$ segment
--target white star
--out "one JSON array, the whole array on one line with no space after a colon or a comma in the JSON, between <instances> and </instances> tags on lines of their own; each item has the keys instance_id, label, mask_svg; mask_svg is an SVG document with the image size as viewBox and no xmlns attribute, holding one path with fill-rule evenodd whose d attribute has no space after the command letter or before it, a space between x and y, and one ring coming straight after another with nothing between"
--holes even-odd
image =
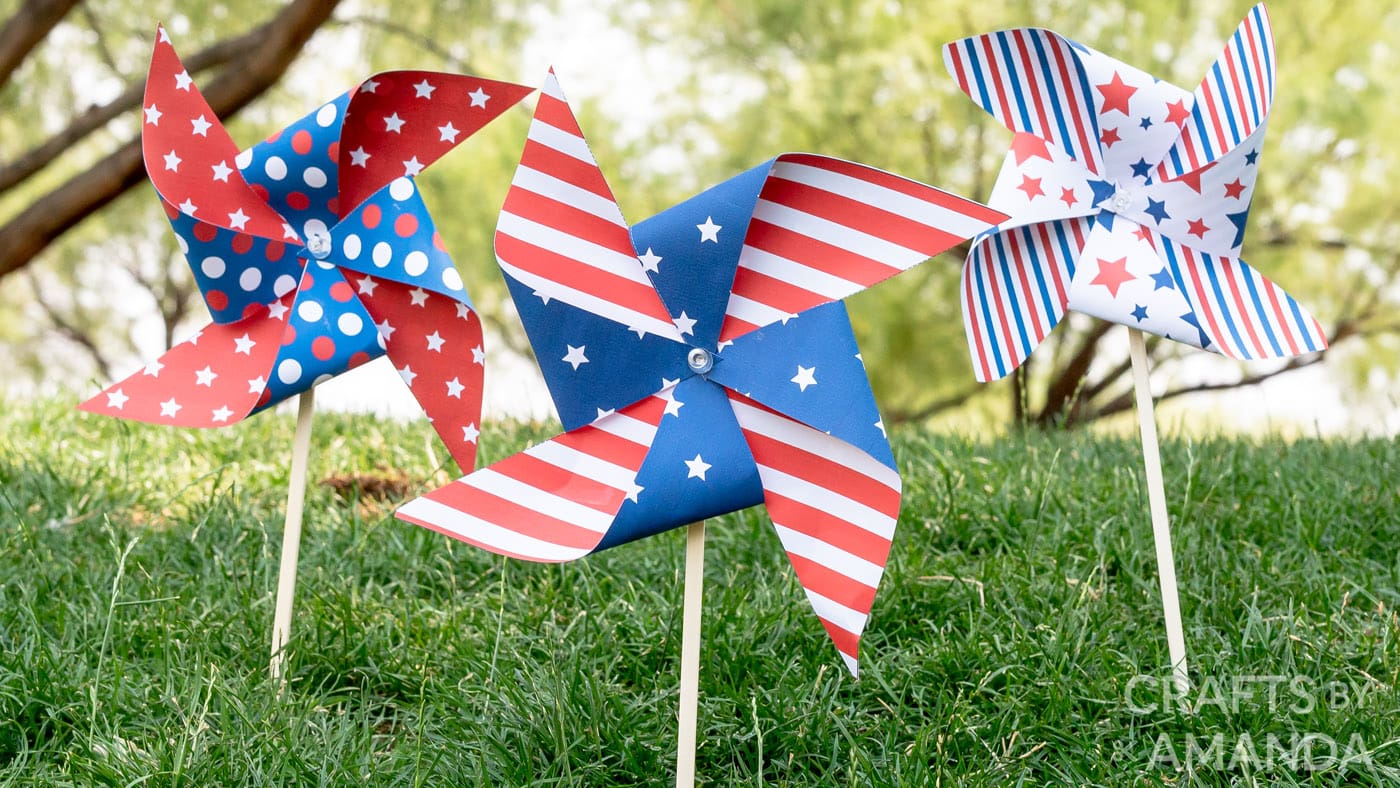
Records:
<instances>
[{"instance_id":1,"label":"white star","mask_svg":"<svg viewBox=\"0 0 1400 788\"><path fill-rule=\"evenodd\" d=\"M480 107L485 108L490 96L483 91L479 85L475 91L468 93L471 107Z\"/></svg>"},{"instance_id":2,"label":"white star","mask_svg":"<svg viewBox=\"0 0 1400 788\"><path fill-rule=\"evenodd\" d=\"M445 341L436 330L431 334L426 336L428 350L441 353L441 349Z\"/></svg>"},{"instance_id":3,"label":"white star","mask_svg":"<svg viewBox=\"0 0 1400 788\"><path fill-rule=\"evenodd\" d=\"M798 364L798 370L796 375L789 380L798 385L801 391L805 392L806 388L817 383L814 375L815 371L815 367L804 367Z\"/></svg>"},{"instance_id":4,"label":"white star","mask_svg":"<svg viewBox=\"0 0 1400 788\"><path fill-rule=\"evenodd\" d=\"M233 415L233 411L229 409L225 406L221 406L220 408L212 411L212 420L218 422L225 422Z\"/></svg>"},{"instance_id":5,"label":"white star","mask_svg":"<svg viewBox=\"0 0 1400 788\"><path fill-rule=\"evenodd\" d=\"M373 79L368 79L359 86L359 91L367 93L375 93L379 83Z\"/></svg>"},{"instance_id":6,"label":"white star","mask_svg":"<svg viewBox=\"0 0 1400 788\"><path fill-rule=\"evenodd\" d=\"M288 223L284 222L282 226L284 237L290 240L300 241L301 239L296 230Z\"/></svg>"},{"instance_id":7,"label":"white star","mask_svg":"<svg viewBox=\"0 0 1400 788\"><path fill-rule=\"evenodd\" d=\"M391 337L391 336L397 329L390 324L387 318L383 322L375 324L379 334L387 342Z\"/></svg>"},{"instance_id":8,"label":"white star","mask_svg":"<svg viewBox=\"0 0 1400 788\"><path fill-rule=\"evenodd\" d=\"M432 95L436 88L436 86L431 85L425 78L422 82L413 85L415 92L415 97L426 98L431 99Z\"/></svg>"},{"instance_id":9,"label":"white star","mask_svg":"<svg viewBox=\"0 0 1400 788\"><path fill-rule=\"evenodd\" d=\"M155 103L144 109L145 117L145 122L158 127L160 117L164 114L160 111Z\"/></svg>"},{"instance_id":10,"label":"white star","mask_svg":"<svg viewBox=\"0 0 1400 788\"><path fill-rule=\"evenodd\" d=\"M446 124L437 128L440 134L440 142L444 142L455 143L457 135L461 132L452 125L450 121Z\"/></svg>"},{"instance_id":11,"label":"white star","mask_svg":"<svg viewBox=\"0 0 1400 788\"><path fill-rule=\"evenodd\" d=\"M887 436L884 424L882 419L875 422L874 426L880 430L883 436Z\"/></svg>"},{"instance_id":12,"label":"white star","mask_svg":"<svg viewBox=\"0 0 1400 788\"><path fill-rule=\"evenodd\" d=\"M356 166L366 168L368 159L371 158L371 154L367 153L362 146L350 151L351 162L351 166Z\"/></svg>"},{"instance_id":13,"label":"white star","mask_svg":"<svg viewBox=\"0 0 1400 788\"><path fill-rule=\"evenodd\" d=\"M232 170L231 168L227 166L225 161L221 160L220 162L212 166L213 176L213 180L227 183Z\"/></svg>"},{"instance_id":14,"label":"white star","mask_svg":"<svg viewBox=\"0 0 1400 788\"><path fill-rule=\"evenodd\" d=\"M716 352L721 354L725 348L729 346L733 345L733 340L722 340L718 342Z\"/></svg>"},{"instance_id":15,"label":"white star","mask_svg":"<svg viewBox=\"0 0 1400 788\"><path fill-rule=\"evenodd\" d=\"M196 371L196 385L202 385L208 387L212 387L213 381L218 377L217 373L213 372L211 367L207 365L203 369Z\"/></svg>"},{"instance_id":16,"label":"white star","mask_svg":"<svg viewBox=\"0 0 1400 788\"><path fill-rule=\"evenodd\" d=\"M358 283L358 293L362 295L373 295L374 291L378 286L378 282L371 277L366 276Z\"/></svg>"},{"instance_id":17,"label":"white star","mask_svg":"<svg viewBox=\"0 0 1400 788\"><path fill-rule=\"evenodd\" d=\"M674 415L678 417L680 408L685 404L674 398L674 391L666 391L660 395L666 402L664 413L663 415Z\"/></svg>"},{"instance_id":18,"label":"white star","mask_svg":"<svg viewBox=\"0 0 1400 788\"><path fill-rule=\"evenodd\" d=\"M547 305L550 300L550 296L543 292L539 290L535 290L531 293L542 300L542 304Z\"/></svg>"},{"instance_id":19,"label":"white star","mask_svg":"<svg viewBox=\"0 0 1400 788\"><path fill-rule=\"evenodd\" d=\"M193 345L197 345L200 338L202 338L203 328L197 331L186 340L189 344Z\"/></svg>"},{"instance_id":20,"label":"white star","mask_svg":"<svg viewBox=\"0 0 1400 788\"><path fill-rule=\"evenodd\" d=\"M168 171L173 171L178 172L178 168L182 160L173 149L171 151L163 156L165 168Z\"/></svg>"},{"instance_id":21,"label":"white star","mask_svg":"<svg viewBox=\"0 0 1400 788\"><path fill-rule=\"evenodd\" d=\"M182 70L181 72L175 75L176 85L177 89L189 92L192 83L192 79L188 74L187 70Z\"/></svg>"},{"instance_id":22,"label":"white star","mask_svg":"<svg viewBox=\"0 0 1400 788\"><path fill-rule=\"evenodd\" d=\"M790 313L781 318L781 324L785 326L791 319L796 319L800 316L796 313Z\"/></svg>"},{"instance_id":23,"label":"white star","mask_svg":"<svg viewBox=\"0 0 1400 788\"><path fill-rule=\"evenodd\" d=\"M194 215L198 208L189 198L186 198L178 207L180 211L188 215Z\"/></svg>"},{"instance_id":24,"label":"white star","mask_svg":"<svg viewBox=\"0 0 1400 788\"><path fill-rule=\"evenodd\" d=\"M639 340L644 339L647 333L644 327L633 326L629 326L627 330L630 332L637 333Z\"/></svg>"},{"instance_id":25,"label":"white star","mask_svg":"<svg viewBox=\"0 0 1400 788\"><path fill-rule=\"evenodd\" d=\"M229 222L232 228L238 230L244 229L249 218L240 207L233 213L229 213Z\"/></svg>"},{"instance_id":26,"label":"white star","mask_svg":"<svg viewBox=\"0 0 1400 788\"><path fill-rule=\"evenodd\" d=\"M255 378L248 380L249 390L249 394L261 394L266 388L266 381L264 377L260 376Z\"/></svg>"},{"instance_id":27,"label":"white star","mask_svg":"<svg viewBox=\"0 0 1400 788\"><path fill-rule=\"evenodd\" d=\"M173 398L159 404L161 409L160 415L168 417L176 417L177 413L183 407Z\"/></svg>"},{"instance_id":28,"label":"white star","mask_svg":"<svg viewBox=\"0 0 1400 788\"><path fill-rule=\"evenodd\" d=\"M595 421L614 415L616 412L615 408L605 410L601 408L595 408L596 412Z\"/></svg>"},{"instance_id":29,"label":"white star","mask_svg":"<svg viewBox=\"0 0 1400 788\"><path fill-rule=\"evenodd\" d=\"M703 481L706 481L706 473L712 466L704 461L698 452L694 459L684 461L688 469L688 473L687 478L698 478Z\"/></svg>"},{"instance_id":30,"label":"white star","mask_svg":"<svg viewBox=\"0 0 1400 788\"><path fill-rule=\"evenodd\" d=\"M472 313L471 308L467 305L458 301L455 305L457 317L464 320L470 321Z\"/></svg>"},{"instance_id":31,"label":"white star","mask_svg":"<svg viewBox=\"0 0 1400 788\"><path fill-rule=\"evenodd\" d=\"M718 233L723 227L713 223L712 217L708 216L704 224L695 225L701 234L701 242L710 241L718 243Z\"/></svg>"},{"instance_id":32,"label":"white star","mask_svg":"<svg viewBox=\"0 0 1400 788\"><path fill-rule=\"evenodd\" d=\"M460 399L465 387L460 381L458 377L454 378L446 382L448 396Z\"/></svg>"},{"instance_id":33,"label":"white star","mask_svg":"<svg viewBox=\"0 0 1400 788\"><path fill-rule=\"evenodd\" d=\"M425 306L429 293L421 288L416 288L409 292L412 306Z\"/></svg>"},{"instance_id":34,"label":"white star","mask_svg":"<svg viewBox=\"0 0 1400 788\"><path fill-rule=\"evenodd\" d=\"M158 26L158 39L160 43L171 43L168 34L165 30L163 26Z\"/></svg>"},{"instance_id":35,"label":"white star","mask_svg":"<svg viewBox=\"0 0 1400 788\"><path fill-rule=\"evenodd\" d=\"M268 307L269 311L269 318L277 320L282 320L289 310L288 306L284 303L279 301L273 303Z\"/></svg>"},{"instance_id":36,"label":"white star","mask_svg":"<svg viewBox=\"0 0 1400 788\"><path fill-rule=\"evenodd\" d=\"M125 395L122 389L119 388L107 393L108 400L107 407L120 410L124 407L125 402L129 400L129 396Z\"/></svg>"},{"instance_id":37,"label":"white star","mask_svg":"<svg viewBox=\"0 0 1400 788\"><path fill-rule=\"evenodd\" d=\"M864 366L864 361L862 356L859 352L855 354L854 358L855 358L861 362L862 366Z\"/></svg>"},{"instance_id":38,"label":"white star","mask_svg":"<svg viewBox=\"0 0 1400 788\"><path fill-rule=\"evenodd\" d=\"M207 133L212 124L206 120L204 115L201 114L199 117L191 120L193 128L192 135L199 135L207 138Z\"/></svg>"},{"instance_id":39,"label":"white star","mask_svg":"<svg viewBox=\"0 0 1400 788\"><path fill-rule=\"evenodd\" d=\"M690 334L693 335L693 328L697 321L688 317L684 309L680 316L672 320L682 335Z\"/></svg>"},{"instance_id":40,"label":"white star","mask_svg":"<svg viewBox=\"0 0 1400 788\"><path fill-rule=\"evenodd\" d=\"M638 495L645 489L643 486L636 484L634 480L630 485L630 489L626 495L627 499L634 503L638 502Z\"/></svg>"},{"instance_id":41,"label":"white star","mask_svg":"<svg viewBox=\"0 0 1400 788\"><path fill-rule=\"evenodd\" d=\"M405 121L399 117L396 112L388 116L384 117L384 121L386 125L386 132L400 133Z\"/></svg>"},{"instance_id":42,"label":"white star","mask_svg":"<svg viewBox=\"0 0 1400 788\"><path fill-rule=\"evenodd\" d=\"M575 347L571 345L566 344L567 352L562 360L571 364L575 371L583 364L589 361L584 354L586 346Z\"/></svg>"},{"instance_id":43,"label":"white star","mask_svg":"<svg viewBox=\"0 0 1400 788\"><path fill-rule=\"evenodd\" d=\"M478 345L471 350L473 359L473 363L484 366L485 355L482 345Z\"/></svg>"},{"instance_id":44,"label":"white star","mask_svg":"<svg viewBox=\"0 0 1400 788\"><path fill-rule=\"evenodd\" d=\"M645 253L638 257L645 271L659 273L659 265L663 258L654 254L652 248L648 247Z\"/></svg>"},{"instance_id":45,"label":"white star","mask_svg":"<svg viewBox=\"0 0 1400 788\"><path fill-rule=\"evenodd\" d=\"M154 360L144 367L143 374L148 376L157 377L164 366L159 360Z\"/></svg>"},{"instance_id":46,"label":"white star","mask_svg":"<svg viewBox=\"0 0 1400 788\"><path fill-rule=\"evenodd\" d=\"M424 168L424 164L420 163L415 155L409 160L403 162L405 170L405 177L417 176Z\"/></svg>"},{"instance_id":47,"label":"white star","mask_svg":"<svg viewBox=\"0 0 1400 788\"><path fill-rule=\"evenodd\" d=\"M244 335L235 339L235 353L240 353L246 355L251 355L251 350L256 344L246 332Z\"/></svg>"},{"instance_id":48,"label":"white star","mask_svg":"<svg viewBox=\"0 0 1400 788\"><path fill-rule=\"evenodd\" d=\"M411 386L414 380L417 376L417 373L413 372L410 365L406 364L403 368L397 370L405 383Z\"/></svg>"},{"instance_id":49,"label":"white star","mask_svg":"<svg viewBox=\"0 0 1400 788\"><path fill-rule=\"evenodd\" d=\"M474 423L464 426L463 429L463 441L475 444L480 434Z\"/></svg>"}]
</instances>

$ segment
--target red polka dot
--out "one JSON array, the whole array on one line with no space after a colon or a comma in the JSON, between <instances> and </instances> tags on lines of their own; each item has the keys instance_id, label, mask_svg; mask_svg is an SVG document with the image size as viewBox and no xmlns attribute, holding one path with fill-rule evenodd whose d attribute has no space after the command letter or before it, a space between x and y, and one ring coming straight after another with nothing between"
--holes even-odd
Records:
<instances>
[{"instance_id":1,"label":"red polka dot","mask_svg":"<svg viewBox=\"0 0 1400 788\"><path fill-rule=\"evenodd\" d=\"M379 224L382 217L381 209L376 204L372 204L365 207L362 213L362 223L368 229L375 229Z\"/></svg>"},{"instance_id":2,"label":"red polka dot","mask_svg":"<svg viewBox=\"0 0 1400 788\"><path fill-rule=\"evenodd\" d=\"M274 240L269 242L265 250L265 255L268 260L273 261L280 260L284 255L287 246L281 241Z\"/></svg>"},{"instance_id":3,"label":"red polka dot","mask_svg":"<svg viewBox=\"0 0 1400 788\"><path fill-rule=\"evenodd\" d=\"M339 217L340 216L339 209L339 202L338 197L333 197L328 200L326 204L329 211Z\"/></svg>"},{"instance_id":4,"label":"red polka dot","mask_svg":"<svg viewBox=\"0 0 1400 788\"><path fill-rule=\"evenodd\" d=\"M407 237L412 235L418 230L418 220L414 215L406 213L400 215L395 221L394 230L401 237Z\"/></svg>"},{"instance_id":5,"label":"red polka dot","mask_svg":"<svg viewBox=\"0 0 1400 788\"><path fill-rule=\"evenodd\" d=\"M327 151L328 157L333 161L338 163L339 159L339 143L338 140L333 142L328 146Z\"/></svg>"},{"instance_id":6,"label":"red polka dot","mask_svg":"<svg viewBox=\"0 0 1400 788\"><path fill-rule=\"evenodd\" d=\"M167 202L161 201L167 215L170 219L174 219L178 217L180 213L177 207Z\"/></svg>"},{"instance_id":7,"label":"red polka dot","mask_svg":"<svg viewBox=\"0 0 1400 788\"><path fill-rule=\"evenodd\" d=\"M231 247L235 253L242 255L247 253L251 248L253 241L252 236L242 233L238 233L231 242Z\"/></svg>"},{"instance_id":8,"label":"red polka dot","mask_svg":"<svg viewBox=\"0 0 1400 788\"><path fill-rule=\"evenodd\" d=\"M242 317L245 319L265 310L266 309L263 305L255 303L251 303L244 307Z\"/></svg>"},{"instance_id":9,"label":"red polka dot","mask_svg":"<svg viewBox=\"0 0 1400 788\"><path fill-rule=\"evenodd\" d=\"M309 131L303 129L296 132L293 136L291 143L293 150L300 155L304 155L310 152L312 145L312 137Z\"/></svg>"},{"instance_id":10,"label":"red polka dot","mask_svg":"<svg viewBox=\"0 0 1400 788\"><path fill-rule=\"evenodd\" d=\"M346 302L353 298L355 294L353 289L347 282L336 282L330 289L330 294L333 299L339 302Z\"/></svg>"},{"instance_id":11,"label":"red polka dot","mask_svg":"<svg viewBox=\"0 0 1400 788\"><path fill-rule=\"evenodd\" d=\"M296 339L297 333L293 325L289 322L285 327L282 339L282 344L285 346L294 343Z\"/></svg>"},{"instance_id":12,"label":"red polka dot","mask_svg":"<svg viewBox=\"0 0 1400 788\"><path fill-rule=\"evenodd\" d=\"M432 239L433 246L439 250L446 251L445 244L440 234L436 230L433 234Z\"/></svg>"},{"instance_id":13,"label":"red polka dot","mask_svg":"<svg viewBox=\"0 0 1400 788\"><path fill-rule=\"evenodd\" d=\"M282 134L282 130L278 130L267 137L266 141L270 143L275 142L280 138Z\"/></svg>"},{"instance_id":14,"label":"red polka dot","mask_svg":"<svg viewBox=\"0 0 1400 788\"><path fill-rule=\"evenodd\" d=\"M329 359L334 355L336 350L334 341L330 338L325 336L321 336L313 340L311 347L313 355L318 359L324 361Z\"/></svg>"},{"instance_id":15,"label":"red polka dot","mask_svg":"<svg viewBox=\"0 0 1400 788\"><path fill-rule=\"evenodd\" d=\"M286 197L286 202L293 210L300 211L306 210L310 204L310 199L304 194L297 191L292 191Z\"/></svg>"},{"instance_id":16,"label":"red polka dot","mask_svg":"<svg viewBox=\"0 0 1400 788\"><path fill-rule=\"evenodd\" d=\"M267 189L260 184L250 184L250 187L253 191L262 201L267 202L269 199L269 193Z\"/></svg>"},{"instance_id":17,"label":"red polka dot","mask_svg":"<svg viewBox=\"0 0 1400 788\"><path fill-rule=\"evenodd\" d=\"M372 359L369 354L360 350L359 352L353 353L349 360L349 368L354 368L367 362Z\"/></svg>"},{"instance_id":18,"label":"red polka dot","mask_svg":"<svg viewBox=\"0 0 1400 788\"><path fill-rule=\"evenodd\" d=\"M259 407L267 405L270 402L272 394L270 388L265 388L259 398L258 403Z\"/></svg>"},{"instance_id":19,"label":"red polka dot","mask_svg":"<svg viewBox=\"0 0 1400 788\"><path fill-rule=\"evenodd\" d=\"M194 235L198 240L206 243L212 241L217 235L218 229L212 225L201 222L197 222L194 227Z\"/></svg>"},{"instance_id":20,"label":"red polka dot","mask_svg":"<svg viewBox=\"0 0 1400 788\"><path fill-rule=\"evenodd\" d=\"M210 308L216 311L221 311L227 308L229 302L228 297L222 290L211 290L206 293L206 302Z\"/></svg>"},{"instance_id":21,"label":"red polka dot","mask_svg":"<svg viewBox=\"0 0 1400 788\"><path fill-rule=\"evenodd\" d=\"M310 290L314 284L313 278L309 271L303 271L299 285L299 290Z\"/></svg>"}]
</instances>

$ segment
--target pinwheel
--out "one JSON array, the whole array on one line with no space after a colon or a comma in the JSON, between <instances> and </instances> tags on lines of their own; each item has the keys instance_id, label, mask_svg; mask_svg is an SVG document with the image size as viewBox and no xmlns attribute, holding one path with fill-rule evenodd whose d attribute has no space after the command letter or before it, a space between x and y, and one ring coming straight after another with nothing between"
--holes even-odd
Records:
<instances>
[{"instance_id":1,"label":"pinwheel","mask_svg":"<svg viewBox=\"0 0 1400 788\"><path fill-rule=\"evenodd\" d=\"M181 63L164 30L159 29L143 103L142 147L147 170L213 318L212 323L144 368L79 406L89 411L162 424L208 427L233 423L299 394L302 398L294 453L283 568L294 572L313 386L383 354L391 358L455 459L466 469L474 465L483 363L481 324L414 183L414 176L532 91L525 87L467 76L418 71L380 73L241 154ZM291 585L279 585L279 614L290 615ZM274 669L286 629L280 615L274 634Z\"/></svg>"},{"instance_id":2,"label":"pinwheel","mask_svg":"<svg viewBox=\"0 0 1400 788\"><path fill-rule=\"evenodd\" d=\"M535 561L563 561L763 502L808 599L851 672L857 668L857 646L881 577L899 509L900 480L841 299L967 239L1003 217L983 206L875 169L812 154L785 154L719 184L629 229L625 222L552 73L545 85L496 233L496 254L567 433L460 479L403 506L397 516L492 551ZM691 556L701 556L703 530L692 525ZM687 607L698 606L698 582L687 583ZM699 578L696 560L688 562L687 577ZM688 719L693 750L693 708Z\"/></svg>"},{"instance_id":3,"label":"pinwheel","mask_svg":"<svg viewBox=\"0 0 1400 788\"><path fill-rule=\"evenodd\" d=\"M960 40L944 47L945 65L964 92L1016 134L989 203L1013 217L975 242L963 270L961 297L975 374L981 382L1000 378L1019 366L1070 309L1128 326L1172 657L1180 682L1185 680L1185 663L1142 335L1144 331L1242 360L1282 357L1323 350L1327 344L1320 325L1294 299L1239 258L1274 86L1274 49L1267 16L1261 4L1251 10L1193 94L1046 29L1014 29Z\"/></svg>"}]
</instances>

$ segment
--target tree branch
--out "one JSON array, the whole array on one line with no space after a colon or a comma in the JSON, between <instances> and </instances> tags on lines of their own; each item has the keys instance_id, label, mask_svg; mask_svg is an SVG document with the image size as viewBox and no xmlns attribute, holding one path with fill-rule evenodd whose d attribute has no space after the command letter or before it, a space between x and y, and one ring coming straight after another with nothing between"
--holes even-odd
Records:
<instances>
[{"instance_id":1,"label":"tree branch","mask_svg":"<svg viewBox=\"0 0 1400 788\"><path fill-rule=\"evenodd\" d=\"M4 87L13 74L29 55L80 0L28 0L9 19L0 30L0 87Z\"/></svg>"},{"instance_id":2,"label":"tree branch","mask_svg":"<svg viewBox=\"0 0 1400 788\"><path fill-rule=\"evenodd\" d=\"M38 199L0 229L0 278L24 266L58 237L144 179L139 135L94 165ZM249 35L255 38L254 45L229 63L203 93L213 110L221 119L238 111L275 84L296 57L307 40L329 17L340 0L294 0L270 21Z\"/></svg>"},{"instance_id":3,"label":"tree branch","mask_svg":"<svg viewBox=\"0 0 1400 788\"><path fill-rule=\"evenodd\" d=\"M892 410L886 413L885 418L888 423L892 425L916 422L961 405L973 396L981 391L981 386L973 386L965 389L912 410Z\"/></svg>"},{"instance_id":4,"label":"tree branch","mask_svg":"<svg viewBox=\"0 0 1400 788\"><path fill-rule=\"evenodd\" d=\"M1104 321L1097 320L1059 375L1051 383L1047 391L1046 400L1035 421L1038 426L1047 426L1064 414L1069 404L1079 393L1082 381L1095 357L1098 343L1115 324Z\"/></svg>"},{"instance_id":5,"label":"tree branch","mask_svg":"<svg viewBox=\"0 0 1400 788\"><path fill-rule=\"evenodd\" d=\"M31 288L34 294L33 303L37 304L45 316L60 334L78 346L93 360L99 371L102 379L109 380L113 378L111 364L96 342L91 333L69 320L53 305L44 297L44 289L31 270L28 277Z\"/></svg>"}]
</instances>

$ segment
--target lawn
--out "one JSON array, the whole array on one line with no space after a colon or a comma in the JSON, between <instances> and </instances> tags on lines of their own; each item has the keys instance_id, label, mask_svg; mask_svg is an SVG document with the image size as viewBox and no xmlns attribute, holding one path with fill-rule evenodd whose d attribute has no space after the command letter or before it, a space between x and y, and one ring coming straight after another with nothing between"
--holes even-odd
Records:
<instances>
[{"instance_id":1,"label":"lawn","mask_svg":"<svg viewBox=\"0 0 1400 788\"><path fill-rule=\"evenodd\" d=\"M892 435L906 484L899 532L863 646L861 678L850 678L808 607L763 513L757 509L712 521L707 557L698 772L709 785L1400 785L1400 491L1400 447L1394 441L1170 440L1163 449L1194 690L1179 704L1163 692L1168 671L1138 443L1088 432L1016 435L989 442L907 428ZM673 772L683 539L682 530L560 567L511 562L393 519L393 505L410 491L445 480L428 426L342 416L318 417L313 439L312 478L334 478L309 490L289 687L280 697L266 669L292 419L268 414L224 431L174 431L75 413L68 402L0 402L0 785L663 785ZM484 462L551 433L550 426L500 426L482 433ZM359 495L345 483L357 474L389 500Z\"/></svg>"}]
</instances>

